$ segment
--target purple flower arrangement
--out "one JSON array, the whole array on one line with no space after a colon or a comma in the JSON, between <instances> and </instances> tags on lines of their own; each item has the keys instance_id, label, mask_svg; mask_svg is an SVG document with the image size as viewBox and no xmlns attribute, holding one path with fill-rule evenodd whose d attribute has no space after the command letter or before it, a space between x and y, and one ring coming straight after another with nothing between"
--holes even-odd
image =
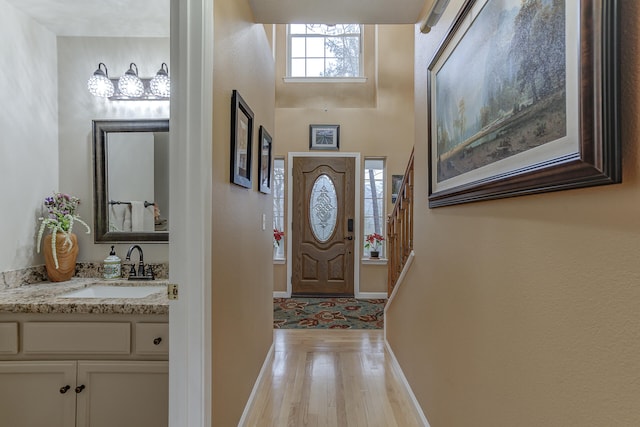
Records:
<instances>
[{"instance_id":1,"label":"purple flower arrangement","mask_svg":"<svg viewBox=\"0 0 640 427\"><path fill-rule=\"evenodd\" d=\"M90 232L90 228L76 213L80 200L79 198L62 193L54 193L53 196L44 198L44 203L47 213L47 217L40 217L41 225L38 234L38 242L37 251L40 252L41 241L45 228L49 228L53 236L51 242L52 252L56 267L59 268L56 252L56 233L62 233L65 237L65 247L70 251L73 244L70 237L74 223L76 221L85 226L88 235Z\"/></svg>"}]
</instances>

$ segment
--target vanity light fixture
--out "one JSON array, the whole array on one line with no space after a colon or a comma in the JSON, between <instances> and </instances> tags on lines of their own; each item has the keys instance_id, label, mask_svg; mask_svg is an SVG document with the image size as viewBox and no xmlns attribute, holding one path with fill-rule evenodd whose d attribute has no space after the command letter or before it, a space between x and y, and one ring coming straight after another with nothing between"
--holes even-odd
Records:
<instances>
[{"instance_id":1,"label":"vanity light fixture","mask_svg":"<svg viewBox=\"0 0 640 427\"><path fill-rule=\"evenodd\" d=\"M90 93L95 96L100 97L109 97L114 95L114 86L112 82L108 77L108 73L106 65L103 63L99 63L98 68L94 73L92 77L88 81L87 86ZM104 71L101 69L104 68Z\"/></svg>"},{"instance_id":2,"label":"vanity light fixture","mask_svg":"<svg viewBox=\"0 0 640 427\"><path fill-rule=\"evenodd\" d=\"M162 63L161 68L154 77L150 80L150 88L151 92L156 96L165 98L170 96L170 80L168 74L168 67L166 63Z\"/></svg>"},{"instance_id":3,"label":"vanity light fixture","mask_svg":"<svg viewBox=\"0 0 640 427\"><path fill-rule=\"evenodd\" d=\"M121 78L109 78L107 72L107 66L103 63L99 63L98 68L88 82L88 89L91 94L97 97L103 97L113 101L132 100L169 100L170 96L170 80L168 74L168 67L166 63L162 63L161 67L153 78L140 78L138 75L138 66L134 63L130 63L129 68Z\"/></svg>"},{"instance_id":4,"label":"vanity light fixture","mask_svg":"<svg viewBox=\"0 0 640 427\"><path fill-rule=\"evenodd\" d=\"M138 76L138 69L135 63L131 63L129 70L127 70L123 76L121 76L118 82L118 88L121 94L128 97L137 98L144 94L144 86L142 82Z\"/></svg>"}]
</instances>

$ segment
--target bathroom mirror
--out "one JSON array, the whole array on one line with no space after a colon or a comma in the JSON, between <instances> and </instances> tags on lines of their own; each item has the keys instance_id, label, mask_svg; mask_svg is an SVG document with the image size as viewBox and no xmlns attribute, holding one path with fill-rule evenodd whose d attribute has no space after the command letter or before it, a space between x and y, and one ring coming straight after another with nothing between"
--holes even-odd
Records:
<instances>
[{"instance_id":1,"label":"bathroom mirror","mask_svg":"<svg viewBox=\"0 0 640 427\"><path fill-rule=\"evenodd\" d=\"M147 119L143 120L93 120L94 197L94 242L168 242L169 228L169 119Z\"/></svg>"}]
</instances>

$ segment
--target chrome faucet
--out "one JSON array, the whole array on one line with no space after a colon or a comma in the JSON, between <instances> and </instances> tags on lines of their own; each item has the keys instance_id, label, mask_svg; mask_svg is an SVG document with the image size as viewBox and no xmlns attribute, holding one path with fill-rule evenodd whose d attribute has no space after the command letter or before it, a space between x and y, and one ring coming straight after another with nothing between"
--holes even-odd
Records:
<instances>
[{"instance_id":1,"label":"chrome faucet","mask_svg":"<svg viewBox=\"0 0 640 427\"><path fill-rule=\"evenodd\" d=\"M149 274L145 274L145 269L142 248L138 245L133 245L128 249L125 260L130 262L131 258L131 255L134 249L138 250L139 257L138 268L137 273L136 271L135 264L132 264L129 274L129 280L153 280L154 278L153 270L149 266Z\"/></svg>"}]
</instances>

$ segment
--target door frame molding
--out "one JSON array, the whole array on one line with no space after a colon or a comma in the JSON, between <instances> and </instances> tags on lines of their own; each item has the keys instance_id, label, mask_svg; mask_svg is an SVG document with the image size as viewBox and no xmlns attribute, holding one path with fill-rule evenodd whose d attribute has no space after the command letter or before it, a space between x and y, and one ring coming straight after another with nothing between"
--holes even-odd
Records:
<instances>
[{"instance_id":1,"label":"door frame molding","mask_svg":"<svg viewBox=\"0 0 640 427\"><path fill-rule=\"evenodd\" d=\"M211 427L212 385L211 379L213 347L211 329L211 293L212 269L211 265L212 183L213 168L212 164L213 102L214 0L171 0L170 56L172 88L170 107L170 163L171 176L170 189L171 230L169 244L170 282L180 284L179 300L169 301L169 427Z\"/></svg>"},{"instance_id":2,"label":"door frame molding","mask_svg":"<svg viewBox=\"0 0 640 427\"><path fill-rule=\"evenodd\" d=\"M361 167L361 153L329 152L289 152L287 166L287 220L285 238L286 236L287 256L287 285L286 298L290 298L292 293L292 243L291 239L292 227L292 221L293 181L292 177L293 169L293 160L297 157L306 157L317 158L324 157L333 158L346 157L355 159L355 183L354 187L355 191L354 236L354 296L360 299L360 288L359 284L360 276L360 262L361 240L360 225L361 205L360 201L361 187L360 181Z\"/></svg>"}]
</instances>

